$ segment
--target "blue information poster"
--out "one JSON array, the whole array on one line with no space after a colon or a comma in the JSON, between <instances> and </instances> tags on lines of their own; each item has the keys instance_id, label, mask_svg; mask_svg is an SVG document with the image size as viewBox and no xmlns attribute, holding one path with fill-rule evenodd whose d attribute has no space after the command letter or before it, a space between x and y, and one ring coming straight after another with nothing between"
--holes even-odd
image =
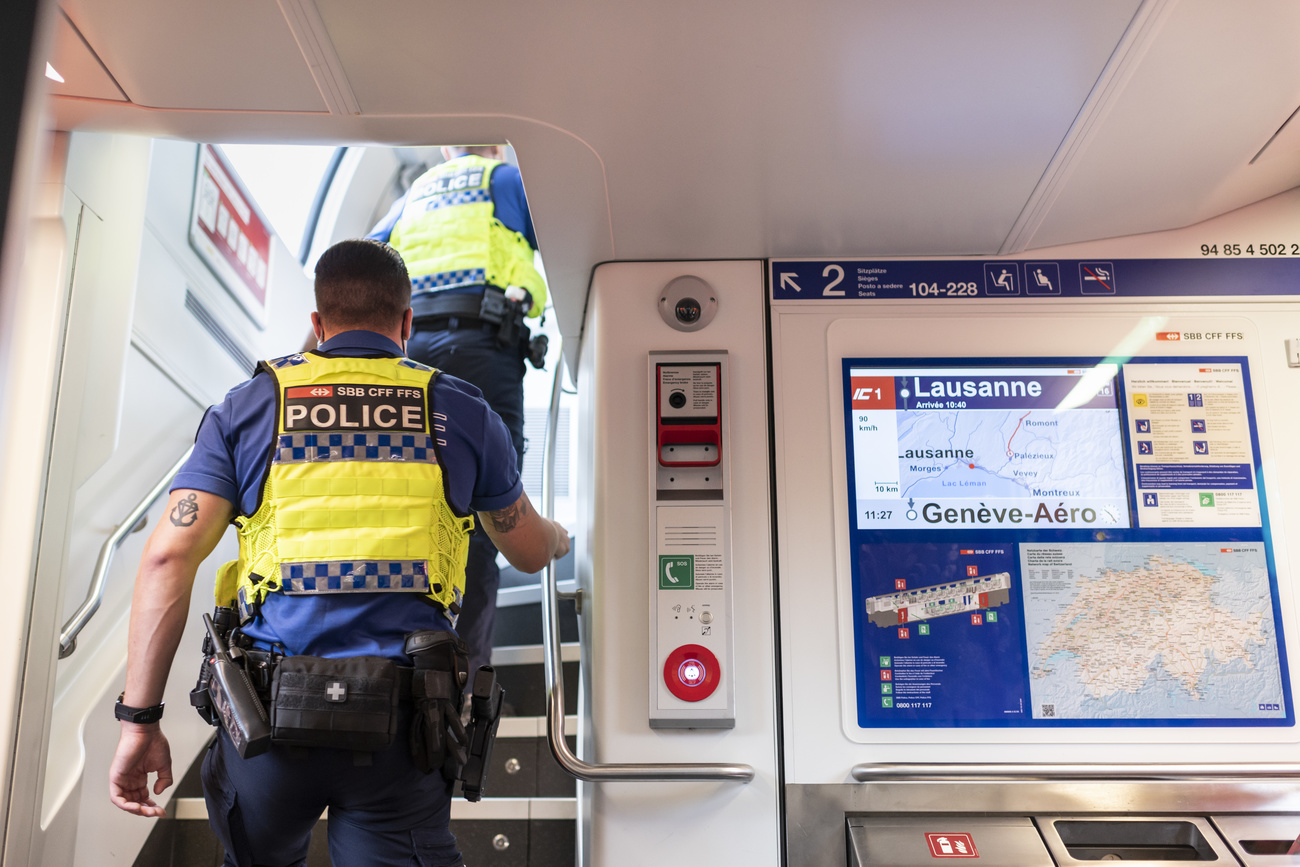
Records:
<instances>
[{"instance_id":1,"label":"blue information poster","mask_svg":"<svg viewBox=\"0 0 1300 867\"><path fill-rule=\"evenodd\" d=\"M861 727L1293 725L1294 719L1246 358L1150 358L1113 363L1099 359L909 360L845 359L843 363L858 719Z\"/></svg>"}]
</instances>

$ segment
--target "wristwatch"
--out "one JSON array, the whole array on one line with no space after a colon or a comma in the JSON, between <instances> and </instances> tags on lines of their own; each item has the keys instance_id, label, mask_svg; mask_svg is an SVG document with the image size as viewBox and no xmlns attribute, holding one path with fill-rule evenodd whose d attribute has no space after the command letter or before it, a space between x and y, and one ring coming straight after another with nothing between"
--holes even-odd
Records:
<instances>
[{"instance_id":1,"label":"wristwatch","mask_svg":"<svg viewBox=\"0 0 1300 867\"><path fill-rule=\"evenodd\" d=\"M124 705L122 701L124 696L124 691L118 698L114 709L115 719L140 724L151 724L159 721L162 717L165 703L160 703L154 706L142 708L137 708Z\"/></svg>"}]
</instances>

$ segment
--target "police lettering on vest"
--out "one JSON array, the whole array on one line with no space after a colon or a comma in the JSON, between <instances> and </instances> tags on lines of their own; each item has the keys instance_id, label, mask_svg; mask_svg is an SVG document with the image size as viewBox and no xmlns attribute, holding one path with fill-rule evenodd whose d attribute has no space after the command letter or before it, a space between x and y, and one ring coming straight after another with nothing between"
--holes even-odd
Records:
<instances>
[{"instance_id":1,"label":"police lettering on vest","mask_svg":"<svg viewBox=\"0 0 1300 867\"><path fill-rule=\"evenodd\" d=\"M421 431L425 429L424 409L426 400L425 389L353 384L341 384L329 386L288 387L284 392L284 430L289 431L308 430L327 431L376 428Z\"/></svg>"},{"instance_id":2,"label":"police lettering on vest","mask_svg":"<svg viewBox=\"0 0 1300 867\"><path fill-rule=\"evenodd\" d=\"M432 178L429 183L419 189L418 194L420 196L470 188L477 188L483 186L485 169L478 166L472 166L461 170L452 175Z\"/></svg>"}]
</instances>

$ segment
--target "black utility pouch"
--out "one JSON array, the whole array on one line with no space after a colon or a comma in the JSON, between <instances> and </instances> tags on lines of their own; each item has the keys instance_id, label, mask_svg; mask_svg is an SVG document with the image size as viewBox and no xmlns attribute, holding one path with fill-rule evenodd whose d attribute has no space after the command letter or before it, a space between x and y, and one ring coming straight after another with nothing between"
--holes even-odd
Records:
<instances>
[{"instance_id":1,"label":"black utility pouch","mask_svg":"<svg viewBox=\"0 0 1300 867\"><path fill-rule=\"evenodd\" d=\"M464 642L453 633L446 631L420 630L406 635L405 652L414 662L411 690L414 707L409 745L411 757L416 767L426 774L438 769L449 782L457 779L465 762L469 738L460 717L464 687L468 679L468 650Z\"/></svg>"},{"instance_id":2,"label":"black utility pouch","mask_svg":"<svg viewBox=\"0 0 1300 867\"><path fill-rule=\"evenodd\" d=\"M365 752L382 750L391 744L395 736L398 718L399 686L397 667L393 661L381 657L363 656L336 659L305 656L283 657L276 668L272 685L272 735L274 742L290 745L334 748Z\"/></svg>"}]
</instances>

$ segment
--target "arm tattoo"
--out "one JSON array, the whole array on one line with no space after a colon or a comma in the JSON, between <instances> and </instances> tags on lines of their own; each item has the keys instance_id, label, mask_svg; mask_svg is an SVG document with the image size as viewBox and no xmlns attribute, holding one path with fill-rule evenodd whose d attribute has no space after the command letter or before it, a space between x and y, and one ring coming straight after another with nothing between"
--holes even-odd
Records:
<instances>
[{"instance_id":1,"label":"arm tattoo","mask_svg":"<svg viewBox=\"0 0 1300 867\"><path fill-rule=\"evenodd\" d=\"M522 520L527 518L529 510L527 499L522 499L503 509L488 512L494 531L502 533L508 533L514 530Z\"/></svg>"},{"instance_id":2,"label":"arm tattoo","mask_svg":"<svg viewBox=\"0 0 1300 867\"><path fill-rule=\"evenodd\" d=\"M196 494L191 492L184 498L178 501L169 516L172 523L178 527L189 527L196 523L199 509Z\"/></svg>"}]
</instances>

